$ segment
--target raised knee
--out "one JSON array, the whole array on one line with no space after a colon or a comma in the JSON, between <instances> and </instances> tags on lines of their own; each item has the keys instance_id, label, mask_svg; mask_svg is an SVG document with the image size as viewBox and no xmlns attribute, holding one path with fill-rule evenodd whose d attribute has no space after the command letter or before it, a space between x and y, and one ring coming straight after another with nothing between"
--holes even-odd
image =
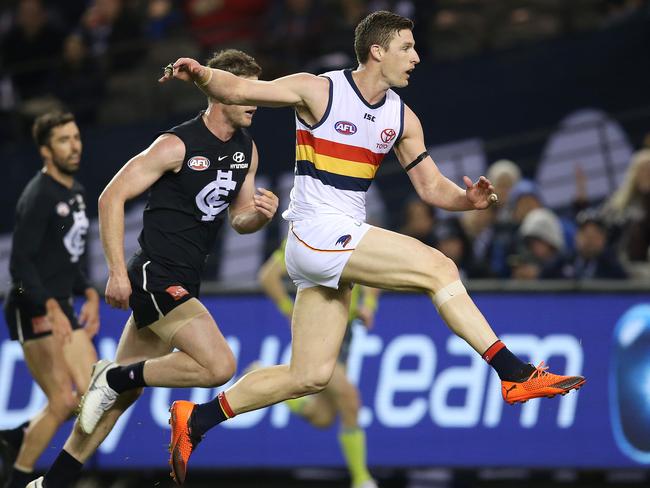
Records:
<instances>
[{"instance_id":1,"label":"raised knee","mask_svg":"<svg viewBox=\"0 0 650 488\"><path fill-rule=\"evenodd\" d=\"M222 385L229 381L234 375L236 371L236 362L232 352L223 356L214 361L205 368L205 377L206 387L217 387Z\"/></svg>"},{"instance_id":2,"label":"raised knee","mask_svg":"<svg viewBox=\"0 0 650 488\"><path fill-rule=\"evenodd\" d=\"M460 279L460 274L457 266L452 259L451 259L439 252L431 250L435 253L434 265L427 269L428 273L427 272L428 277L426 287L429 293L434 293L445 286Z\"/></svg>"},{"instance_id":3,"label":"raised knee","mask_svg":"<svg viewBox=\"0 0 650 488\"><path fill-rule=\"evenodd\" d=\"M445 278L444 281L445 284L458 280L460 277L459 271L457 266L453 260L445 256L444 256L441 263L440 268L440 274L441 278Z\"/></svg>"},{"instance_id":4,"label":"raised knee","mask_svg":"<svg viewBox=\"0 0 650 488\"><path fill-rule=\"evenodd\" d=\"M297 392L300 396L318 393L325 389L329 383L332 373L332 368L321 367L311 372L304 374L297 378Z\"/></svg>"}]
</instances>

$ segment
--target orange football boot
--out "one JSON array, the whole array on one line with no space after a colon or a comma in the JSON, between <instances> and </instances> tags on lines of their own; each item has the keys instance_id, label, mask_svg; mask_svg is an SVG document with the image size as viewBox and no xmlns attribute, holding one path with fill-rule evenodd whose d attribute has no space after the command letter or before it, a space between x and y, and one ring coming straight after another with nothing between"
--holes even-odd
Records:
<instances>
[{"instance_id":1,"label":"orange football boot","mask_svg":"<svg viewBox=\"0 0 650 488\"><path fill-rule=\"evenodd\" d=\"M196 404L189 401L180 400L174 402L169 410L170 414L169 424L171 425L171 442L169 448L170 456L169 463L172 469L171 476L177 485L182 485L186 479L188 461L193 451L201 440L201 437L192 435L188 422Z\"/></svg>"},{"instance_id":2,"label":"orange football boot","mask_svg":"<svg viewBox=\"0 0 650 488\"><path fill-rule=\"evenodd\" d=\"M579 389L586 381L583 376L563 376L547 372L548 366L544 366L544 361L542 361L527 379L520 382L506 381L502 381L502 392L503 398L508 404L523 403L534 398L544 397L551 398L557 395L566 395L569 391Z\"/></svg>"}]
</instances>

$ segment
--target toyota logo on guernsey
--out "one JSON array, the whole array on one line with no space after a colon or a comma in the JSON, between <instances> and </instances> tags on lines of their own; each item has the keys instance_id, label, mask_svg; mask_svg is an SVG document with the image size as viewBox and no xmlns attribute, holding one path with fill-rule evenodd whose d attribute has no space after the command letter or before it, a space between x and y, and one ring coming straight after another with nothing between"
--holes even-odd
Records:
<instances>
[{"instance_id":1,"label":"toyota logo on guernsey","mask_svg":"<svg viewBox=\"0 0 650 488\"><path fill-rule=\"evenodd\" d=\"M381 134L381 138L384 143L387 143L393 140L396 136L396 132L394 129L388 128L383 130Z\"/></svg>"},{"instance_id":2,"label":"toyota logo on guernsey","mask_svg":"<svg viewBox=\"0 0 650 488\"><path fill-rule=\"evenodd\" d=\"M201 156L196 156L188 160L187 164L189 168L195 171L203 171L209 168L210 164L210 160L208 158Z\"/></svg>"},{"instance_id":3,"label":"toyota logo on guernsey","mask_svg":"<svg viewBox=\"0 0 650 488\"><path fill-rule=\"evenodd\" d=\"M344 135L352 135L356 133L357 129L356 125L351 122L347 121L337 121L334 126L336 131Z\"/></svg>"}]
</instances>

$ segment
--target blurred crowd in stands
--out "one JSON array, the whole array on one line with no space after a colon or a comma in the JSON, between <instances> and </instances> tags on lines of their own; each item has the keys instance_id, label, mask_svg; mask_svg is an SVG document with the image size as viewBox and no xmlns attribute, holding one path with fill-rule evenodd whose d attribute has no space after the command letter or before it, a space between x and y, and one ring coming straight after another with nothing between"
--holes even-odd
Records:
<instances>
[{"instance_id":1,"label":"blurred crowd in stands","mask_svg":"<svg viewBox=\"0 0 650 488\"><path fill-rule=\"evenodd\" d=\"M648 15L648 0L398 0L8 0L0 5L0 112L4 121L0 126L0 134L20 136L35 113L62 102L75 113L81 122L118 122L156 115L156 109L137 88L139 80L146 79L145 86L151 86L151 73L181 54L203 58L222 47L237 47L253 53L265 68L264 77L269 78L300 70L317 71L355 65L352 41L355 24L370 11L386 8L414 19L417 27L415 34L419 53L424 59L449 60L517 46L531 41L576 35ZM166 108L183 110L183 105Z\"/></svg>"},{"instance_id":2,"label":"blurred crowd in stands","mask_svg":"<svg viewBox=\"0 0 650 488\"><path fill-rule=\"evenodd\" d=\"M0 5L0 135L8 140L24 140L34 115L63 104L75 113L80 124L118 123L195 109L186 93L174 97L172 85L166 99L151 100L152 73L159 73L164 65L182 55L202 59L222 47L236 47L254 54L264 68L263 79L301 70L316 72L355 65L352 40L355 24L370 11L386 8L415 19L417 48L422 58L445 61L516 47L534 41L573 36L650 16L648 0L277 0L13 0ZM650 140L645 147L634 154L621 187L604 202L587 201L585 175L576 169L576 198L570 211L559 215L549 208L533 181L522 178L519 166L506 159L490 165L486 176L495 184L501 202L486 211L465 213L460 217L437 212L416 199L406 202L400 231L436 247L456 262L465 278L572 279L617 279L647 275L650 244Z\"/></svg>"},{"instance_id":3,"label":"blurred crowd in stands","mask_svg":"<svg viewBox=\"0 0 650 488\"><path fill-rule=\"evenodd\" d=\"M405 205L401 232L417 238L441 251L457 264L464 278L511 278L525 280L548 279L601 279L650 278L650 147L637 151L633 156L622 184L610 198L595 205L586 198L585 175L576 169L576 196L571 209L560 215L546 206L534 181L522 178L518 166L510 160L499 160L489 167L487 176L494 184L500 199L498 204L485 211L464 212L459 218L447 215L437 216L436 211L416 198Z\"/></svg>"}]
</instances>

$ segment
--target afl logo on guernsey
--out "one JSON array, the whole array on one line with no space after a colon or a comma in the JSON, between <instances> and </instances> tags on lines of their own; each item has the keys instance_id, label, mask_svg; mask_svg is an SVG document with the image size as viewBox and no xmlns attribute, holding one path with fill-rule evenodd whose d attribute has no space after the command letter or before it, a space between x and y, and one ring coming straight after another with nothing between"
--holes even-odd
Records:
<instances>
[{"instance_id":1,"label":"afl logo on guernsey","mask_svg":"<svg viewBox=\"0 0 650 488\"><path fill-rule=\"evenodd\" d=\"M61 217L67 217L70 213L70 208L68 204L64 202L59 202L56 206L56 210L57 214Z\"/></svg>"},{"instance_id":2,"label":"afl logo on guernsey","mask_svg":"<svg viewBox=\"0 0 650 488\"><path fill-rule=\"evenodd\" d=\"M187 164L189 168L195 171L203 171L209 168L210 164L210 160L208 158L201 156L196 156L188 160Z\"/></svg>"},{"instance_id":3,"label":"afl logo on guernsey","mask_svg":"<svg viewBox=\"0 0 650 488\"><path fill-rule=\"evenodd\" d=\"M351 122L347 121L337 121L335 124L335 130L341 134L346 135L352 135L356 133L357 129L356 125Z\"/></svg>"}]
</instances>

